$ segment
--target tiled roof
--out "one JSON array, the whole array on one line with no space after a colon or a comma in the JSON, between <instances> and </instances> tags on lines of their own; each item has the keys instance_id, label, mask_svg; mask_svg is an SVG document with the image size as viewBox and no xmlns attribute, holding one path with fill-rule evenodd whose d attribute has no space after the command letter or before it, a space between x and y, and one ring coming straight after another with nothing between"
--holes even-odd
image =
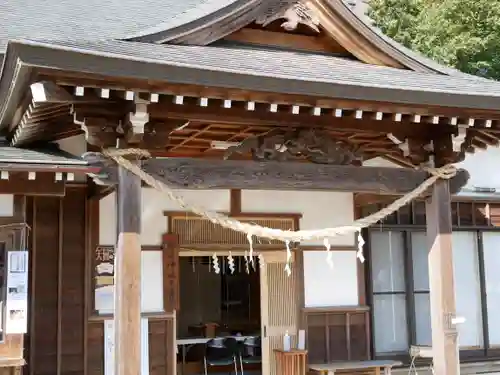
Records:
<instances>
[{"instance_id":1,"label":"tiled roof","mask_svg":"<svg viewBox=\"0 0 500 375\"><path fill-rule=\"evenodd\" d=\"M230 85L237 87L244 85L246 77L268 77L270 82L280 81L293 92L300 93L300 82L310 83L307 89L310 94L327 95L322 90L323 84L340 84L349 87L401 90L413 92L446 94L450 96L457 95L495 97L500 98L500 82L483 79L472 79L468 76L446 76L373 65L329 55L244 46L227 46L221 47L205 46L162 45L124 41L107 41L97 42L93 41L61 42L54 43L31 41L20 42L51 49L76 52L81 54L156 64L166 66L173 66L195 71L218 72L240 75L243 81L235 81ZM194 74L191 81L178 83L201 83L199 75ZM116 74L121 74L122 67L115 66ZM167 77L173 82L182 77ZM139 75L146 72L136 71Z\"/></svg>"},{"instance_id":2,"label":"tiled roof","mask_svg":"<svg viewBox=\"0 0 500 375\"><path fill-rule=\"evenodd\" d=\"M64 39L81 39L92 40L123 39L149 32L156 29L166 29L198 19L219 9L236 0L151 0L145 1L129 0L3 0L0 3L0 53L5 49L8 39L33 38L57 40Z\"/></svg>"},{"instance_id":3,"label":"tiled roof","mask_svg":"<svg viewBox=\"0 0 500 375\"><path fill-rule=\"evenodd\" d=\"M3 139L0 139L0 163L4 164L5 163L48 165L71 166L85 166L89 165L86 161L63 151L54 146L53 148L49 147L39 148L23 149L10 146L8 142Z\"/></svg>"}]
</instances>

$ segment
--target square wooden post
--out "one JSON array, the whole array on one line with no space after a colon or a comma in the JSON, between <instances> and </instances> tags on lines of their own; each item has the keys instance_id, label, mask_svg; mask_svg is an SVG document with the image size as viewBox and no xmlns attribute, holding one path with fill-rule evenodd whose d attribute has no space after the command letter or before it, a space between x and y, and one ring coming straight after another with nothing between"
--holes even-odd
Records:
<instances>
[{"instance_id":1,"label":"square wooden post","mask_svg":"<svg viewBox=\"0 0 500 375\"><path fill-rule=\"evenodd\" d=\"M426 203L427 236L429 243L429 253L428 257L429 271L430 301L432 336L432 349L435 374L444 375L456 375L460 374L458 342L458 334L453 320L456 314L453 267L452 240L451 201L448 181L440 180L433 187L431 196Z\"/></svg>"},{"instance_id":2,"label":"square wooden post","mask_svg":"<svg viewBox=\"0 0 500 375\"><path fill-rule=\"evenodd\" d=\"M115 255L115 287L114 310L115 342L114 352L115 370L114 375L140 375L141 371L141 244L140 240L141 220L141 179L121 166L118 170L119 182L117 186L118 240Z\"/></svg>"}]
</instances>

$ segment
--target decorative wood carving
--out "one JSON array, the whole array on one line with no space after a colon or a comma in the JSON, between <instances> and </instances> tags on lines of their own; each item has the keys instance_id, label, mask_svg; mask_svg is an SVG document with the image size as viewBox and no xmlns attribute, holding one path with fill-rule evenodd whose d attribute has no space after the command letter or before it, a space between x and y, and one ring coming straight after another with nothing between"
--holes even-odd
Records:
<instances>
[{"instance_id":1,"label":"decorative wood carving","mask_svg":"<svg viewBox=\"0 0 500 375\"><path fill-rule=\"evenodd\" d=\"M207 189L253 189L276 190L316 190L371 193L393 195L405 194L417 187L430 176L427 172L413 169L381 167L366 167L322 165L300 162L255 162L247 161L177 158L153 159L143 161L142 166L143 170L172 188ZM96 176L101 183L113 185L117 183L117 166L97 153L87 153L83 156L88 162L101 167L100 171ZM453 194L457 192L467 183L470 174L462 168L450 182L450 188Z\"/></svg>"},{"instance_id":2,"label":"decorative wood carving","mask_svg":"<svg viewBox=\"0 0 500 375\"><path fill-rule=\"evenodd\" d=\"M86 141L91 145L104 148L113 147L116 145L116 139L124 134L120 134L118 123L116 124L110 123L107 119L103 118L85 117L83 118L75 114L74 118L74 122L80 125L85 134Z\"/></svg>"},{"instance_id":3,"label":"decorative wood carving","mask_svg":"<svg viewBox=\"0 0 500 375\"><path fill-rule=\"evenodd\" d=\"M250 138L242 142L238 145L230 147L224 155L224 159L228 159L232 154L237 153L242 154L251 153L254 160L259 161L283 161L290 160L305 159L318 164L349 165L356 161L362 161L362 155L356 148L344 142L334 140L327 132L316 129L304 129L288 130L276 129L262 135Z\"/></svg>"},{"instance_id":4,"label":"decorative wood carving","mask_svg":"<svg viewBox=\"0 0 500 375\"><path fill-rule=\"evenodd\" d=\"M278 19L284 19L287 20L280 25L286 30L291 31L296 30L299 24L304 24L319 34L319 20L311 9L301 0L275 0L270 2L264 2L263 9L261 15L256 19L256 23L260 24L264 27Z\"/></svg>"},{"instance_id":5,"label":"decorative wood carving","mask_svg":"<svg viewBox=\"0 0 500 375\"><path fill-rule=\"evenodd\" d=\"M148 122L145 126L145 130L140 146L142 148L151 150L154 149L164 149L168 144L169 137L172 132L177 129L182 125L186 124L186 120L165 120L160 122L152 120Z\"/></svg>"}]
</instances>

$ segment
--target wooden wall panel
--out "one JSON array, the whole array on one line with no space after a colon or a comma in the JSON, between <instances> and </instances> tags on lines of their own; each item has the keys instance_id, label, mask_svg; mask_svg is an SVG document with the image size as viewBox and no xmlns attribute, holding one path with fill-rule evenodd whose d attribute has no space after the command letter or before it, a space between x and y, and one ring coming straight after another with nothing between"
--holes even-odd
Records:
<instances>
[{"instance_id":1,"label":"wooden wall panel","mask_svg":"<svg viewBox=\"0 0 500 375\"><path fill-rule=\"evenodd\" d=\"M167 322L163 320L149 320L149 363L150 375L167 375L167 366L166 359L168 354L167 335L169 327Z\"/></svg>"},{"instance_id":2,"label":"wooden wall panel","mask_svg":"<svg viewBox=\"0 0 500 375\"><path fill-rule=\"evenodd\" d=\"M56 374L58 370L58 265L60 242L59 222L60 218L61 199L57 197L35 197L33 208L34 221L33 226L33 246L32 251L35 255L32 269L35 287L31 314L34 315L32 330L31 365L31 374Z\"/></svg>"},{"instance_id":3,"label":"wooden wall panel","mask_svg":"<svg viewBox=\"0 0 500 375\"><path fill-rule=\"evenodd\" d=\"M104 375L104 325L102 321L89 322L88 326L87 337L88 337L87 346L87 375Z\"/></svg>"},{"instance_id":4,"label":"wooden wall panel","mask_svg":"<svg viewBox=\"0 0 500 375\"><path fill-rule=\"evenodd\" d=\"M86 191L82 189L68 189L63 201L62 214L62 246L59 259L59 283L58 287L59 297L59 305L60 333L59 338L60 374L83 373L84 367L84 330L86 317L84 304L85 298L85 261L86 237L85 223Z\"/></svg>"},{"instance_id":5,"label":"wooden wall panel","mask_svg":"<svg viewBox=\"0 0 500 375\"><path fill-rule=\"evenodd\" d=\"M34 197L28 199L27 210L27 219L32 228L31 242L30 311L30 323L27 337L29 344L28 366L24 369L24 373L32 375L63 375L84 374L87 365L86 356L87 346L85 345L87 334L87 298L85 298L86 262L89 254L86 228L87 214L86 189L82 187L68 187L65 197ZM97 339L91 347L97 349L98 344ZM100 339L102 357L102 333Z\"/></svg>"},{"instance_id":6,"label":"wooden wall panel","mask_svg":"<svg viewBox=\"0 0 500 375\"><path fill-rule=\"evenodd\" d=\"M366 360L370 358L369 345L369 329L368 325L369 311L368 307L355 307L351 309L335 308L306 308L304 311L307 333L308 358L310 363L329 363L333 361L362 360Z\"/></svg>"}]
</instances>

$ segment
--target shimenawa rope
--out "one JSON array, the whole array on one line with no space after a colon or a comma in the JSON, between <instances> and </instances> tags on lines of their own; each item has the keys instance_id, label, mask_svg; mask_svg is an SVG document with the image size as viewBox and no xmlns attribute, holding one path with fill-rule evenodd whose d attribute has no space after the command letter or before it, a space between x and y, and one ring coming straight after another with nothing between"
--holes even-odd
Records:
<instances>
[{"instance_id":1,"label":"shimenawa rope","mask_svg":"<svg viewBox=\"0 0 500 375\"><path fill-rule=\"evenodd\" d=\"M171 188L144 171L137 165L128 160L123 156L136 156L142 158L148 158L152 156L148 152L142 149L131 148L127 149L110 149L102 151L103 155L112 159L119 165L140 177L146 183L157 190L164 193L183 208L224 227L246 234L251 245L253 236L283 241L288 244L292 242L301 242L305 240L321 239L326 241L330 237L358 232L376 223L395 212L422 194L439 179L450 179L455 176L457 172L455 166L449 165L439 168L428 168L425 169L432 175L419 186L407 194L393 202L378 212L357 220L348 225L330 228L310 230L287 231L265 227L254 224L241 222L228 216L186 203L183 198L177 195Z\"/></svg>"}]
</instances>

